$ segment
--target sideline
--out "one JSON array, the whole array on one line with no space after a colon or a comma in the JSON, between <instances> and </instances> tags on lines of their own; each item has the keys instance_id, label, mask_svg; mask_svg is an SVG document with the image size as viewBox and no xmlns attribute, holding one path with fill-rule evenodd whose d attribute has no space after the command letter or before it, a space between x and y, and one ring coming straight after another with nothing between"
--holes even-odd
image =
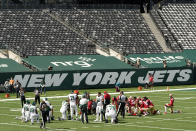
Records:
<instances>
[{"instance_id":1,"label":"sideline","mask_svg":"<svg viewBox=\"0 0 196 131\"><path fill-rule=\"evenodd\" d=\"M124 92L124 94L132 94L143 93L147 93L152 92L150 93L155 92L168 92L168 90L167 89L164 89L160 90L156 90L142 91L136 91L128 92ZM183 88L181 89L170 89L169 92L174 91L183 91L196 89L196 88ZM21 100L19 99L21 98L16 98L14 99L1 99L0 102L11 101ZM59 98L66 98L69 96L53 96L49 97L46 97L52 99ZM115 95L119 94L119 92L116 92L114 93L110 93L108 94ZM30 100L34 99L36 98L27 98L25 99ZM92 96L96 96L98 94L89 94ZM45 98L45 97L41 97L41 99ZM80 97L83 95L79 95Z\"/></svg>"}]
</instances>

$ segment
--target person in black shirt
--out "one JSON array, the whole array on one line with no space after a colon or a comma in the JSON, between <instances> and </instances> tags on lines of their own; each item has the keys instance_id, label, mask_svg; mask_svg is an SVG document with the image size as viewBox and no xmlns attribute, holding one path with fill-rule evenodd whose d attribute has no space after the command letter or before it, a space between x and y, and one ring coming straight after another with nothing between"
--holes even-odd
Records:
<instances>
[{"instance_id":1,"label":"person in black shirt","mask_svg":"<svg viewBox=\"0 0 196 131\"><path fill-rule=\"evenodd\" d=\"M42 101L42 103L40 105L40 109L42 117L42 121L40 127L41 128L46 128L47 117L48 107L46 103L44 102L46 101Z\"/></svg>"},{"instance_id":2,"label":"person in black shirt","mask_svg":"<svg viewBox=\"0 0 196 131\"><path fill-rule=\"evenodd\" d=\"M19 91L21 87L21 83L17 80L15 84L14 85L16 93L16 98L18 98L20 94L19 95Z\"/></svg>"},{"instance_id":3,"label":"person in black shirt","mask_svg":"<svg viewBox=\"0 0 196 131\"><path fill-rule=\"evenodd\" d=\"M45 95L46 93L45 81L43 80L42 80L40 85L41 89L41 95L43 91Z\"/></svg>"},{"instance_id":4,"label":"person in black shirt","mask_svg":"<svg viewBox=\"0 0 196 131\"><path fill-rule=\"evenodd\" d=\"M40 93L38 89L37 88L34 90L35 96L35 101L36 105L38 101L39 105L40 105Z\"/></svg>"},{"instance_id":5,"label":"person in black shirt","mask_svg":"<svg viewBox=\"0 0 196 131\"><path fill-rule=\"evenodd\" d=\"M27 102L26 101L24 93L24 89L22 88L20 88L19 92L21 100L21 105L23 109L23 105Z\"/></svg>"}]
</instances>

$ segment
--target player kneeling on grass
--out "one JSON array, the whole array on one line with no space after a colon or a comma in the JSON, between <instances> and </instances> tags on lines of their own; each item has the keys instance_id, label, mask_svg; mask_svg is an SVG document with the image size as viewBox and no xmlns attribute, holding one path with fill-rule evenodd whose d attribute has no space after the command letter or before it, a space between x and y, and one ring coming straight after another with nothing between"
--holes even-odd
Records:
<instances>
[{"instance_id":1,"label":"player kneeling on grass","mask_svg":"<svg viewBox=\"0 0 196 131\"><path fill-rule=\"evenodd\" d=\"M37 109L36 105L35 107L36 103L34 101L30 107L30 114L31 124L35 123L34 122L34 120L37 120L37 123L39 123L39 115Z\"/></svg>"},{"instance_id":2,"label":"player kneeling on grass","mask_svg":"<svg viewBox=\"0 0 196 131\"><path fill-rule=\"evenodd\" d=\"M83 125L84 123L84 117L85 115L85 120L87 124L88 122L87 108L88 100L87 100L85 95L83 95L81 101L80 99L79 105L81 112L81 118Z\"/></svg>"},{"instance_id":3,"label":"player kneeling on grass","mask_svg":"<svg viewBox=\"0 0 196 131\"><path fill-rule=\"evenodd\" d=\"M140 100L139 103L138 114L140 115L144 115L145 116L149 114L148 112L149 108L148 107L144 101Z\"/></svg>"},{"instance_id":4,"label":"player kneeling on grass","mask_svg":"<svg viewBox=\"0 0 196 131\"><path fill-rule=\"evenodd\" d=\"M167 111L167 107L171 109L171 113L173 113L174 99L173 95L171 94L169 94L170 99L170 103L168 104L169 103L165 104L164 109L165 107L165 112L164 112L166 115Z\"/></svg>"},{"instance_id":5,"label":"player kneeling on grass","mask_svg":"<svg viewBox=\"0 0 196 131\"><path fill-rule=\"evenodd\" d=\"M117 114L116 110L115 105L110 104L106 106L105 120L106 123L108 123L108 117L111 117L111 123L117 123Z\"/></svg>"},{"instance_id":6,"label":"player kneeling on grass","mask_svg":"<svg viewBox=\"0 0 196 131\"><path fill-rule=\"evenodd\" d=\"M128 100L128 114L131 115L135 116L137 112L136 103L136 97L134 97L130 96Z\"/></svg>"},{"instance_id":7,"label":"player kneeling on grass","mask_svg":"<svg viewBox=\"0 0 196 131\"><path fill-rule=\"evenodd\" d=\"M30 119L30 105L31 107L30 102L28 99L26 102L26 105L25 103L23 109L24 107L24 114L25 122L28 122Z\"/></svg>"},{"instance_id":8,"label":"player kneeling on grass","mask_svg":"<svg viewBox=\"0 0 196 131\"><path fill-rule=\"evenodd\" d=\"M59 120L66 120L66 114L68 107L68 102L67 101L63 101L62 104L61 108L60 109L61 114L62 112L62 117L60 118L59 116Z\"/></svg>"}]
</instances>

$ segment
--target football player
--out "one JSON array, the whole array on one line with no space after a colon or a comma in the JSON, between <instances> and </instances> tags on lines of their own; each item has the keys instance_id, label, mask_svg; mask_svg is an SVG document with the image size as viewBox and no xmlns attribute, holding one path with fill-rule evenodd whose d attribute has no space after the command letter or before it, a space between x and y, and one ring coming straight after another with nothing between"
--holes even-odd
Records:
<instances>
[{"instance_id":1,"label":"football player","mask_svg":"<svg viewBox=\"0 0 196 131\"><path fill-rule=\"evenodd\" d=\"M96 98L97 105L96 110L96 114L97 114L95 122L96 121L102 121L103 119L103 103L104 99L102 94L100 93L102 92L98 92L98 94ZM100 118L100 119L99 120L99 118Z\"/></svg>"},{"instance_id":2,"label":"football player","mask_svg":"<svg viewBox=\"0 0 196 131\"><path fill-rule=\"evenodd\" d=\"M116 110L115 105L110 104L106 106L105 120L106 123L108 123L108 117L111 117L111 123L117 123L117 114Z\"/></svg>"},{"instance_id":3,"label":"football player","mask_svg":"<svg viewBox=\"0 0 196 131\"><path fill-rule=\"evenodd\" d=\"M25 122L28 122L30 119L30 101L28 100L27 100L25 105L24 103L24 107L22 108L24 108L24 112Z\"/></svg>"},{"instance_id":4,"label":"football player","mask_svg":"<svg viewBox=\"0 0 196 131\"><path fill-rule=\"evenodd\" d=\"M144 97L145 102L148 107L148 112L152 115L157 114L155 113L159 110L155 110L154 105L150 99L146 97Z\"/></svg>"},{"instance_id":5,"label":"football player","mask_svg":"<svg viewBox=\"0 0 196 131\"><path fill-rule=\"evenodd\" d=\"M136 107L136 97L134 97L130 96L128 100L128 106L129 108L128 109L129 115L136 115L137 112Z\"/></svg>"},{"instance_id":6,"label":"football player","mask_svg":"<svg viewBox=\"0 0 196 131\"><path fill-rule=\"evenodd\" d=\"M34 101L30 107L30 114L31 124L35 123L34 122L34 120L37 120L37 123L39 123L39 115L37 109L36 104Z\"/></svg>"},{"instance_id":7,"label":"football player","mask_svg":"<svg viewBox=\"0 0 196 131\"><path fill-rule=\"evenodd\" d=\"M167 114L167 107L171 109L171 113L173 113L174 99L174 98L172 94L169 94L170 99L170 103L168 104L169 103L165 104L164 109L165 107L165 112L163 113Z\"/></svg>"},{"instance_id":8,"label":"football player","mask_svg":"<svg viewBox=\"0 0 196 131\"><path fill-rule=\"evenodd\" d=\"M66 114L68 107L68 101L64 101L63 100L62 105L60 109L61 114L62 112L62 117L58 119L61 120L66 120Z\"/></svg>"},{"instance_id":9,"label":"football player","mask_svg":"<svg viewBox=\"0 0 196 131\"><path fill-rule=\"evenodd\" d=\"M140 115L144 115L144 116L148 115L148 112L147 112L149 108L148 109L148 105L146 105L146 103L144 101L140 100L139 102L139 106L138 110L139 108L138 114Z\"/></svg>"},{"instance_id":10,"label":"football player","mask_svg":"<svg viewBox=\"0 0 196 131\"><path fill-rule=\"evenodd\" d=\"M116 106L116 110L118 110L118 101L115 95L112 99L112 104Z\"/></svg>"},{"instance_id":11,"label":"football player","mask_svg":"<svg viewBox=\"0 0 196 131\"><path fill-rule=\"evenodd\" d=\"M73 92L72 90L71 94L68 95L70 106L71 118L73 121L74 117L73 119L74 111L75 111L76 120L78 120L78 109L77 108L78 98L77 94L73 93Z\"/></svg>"}]
</instances>

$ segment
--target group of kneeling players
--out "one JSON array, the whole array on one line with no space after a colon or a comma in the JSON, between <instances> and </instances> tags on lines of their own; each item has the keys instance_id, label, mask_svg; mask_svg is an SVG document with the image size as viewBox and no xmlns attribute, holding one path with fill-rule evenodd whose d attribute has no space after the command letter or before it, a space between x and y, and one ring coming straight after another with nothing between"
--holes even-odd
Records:
<instances>
[{"instance_id":1,"label":"group of kneeling players","mask_svg":"<svg viewBox=\"0 0 196 131\"><path fill-rule=\"evenodd\" d=\"M103 96L101 92L98 92L98 93L95 100L94 101L96 104L96 117L95 122L101 122L104 120L107 124L109 118L111 119L111 123L117 123L118 121L118 117L119 113L124 119L126 111L129 115L136 116L142 116L160 114L160 111L156 110L155 111L154 105L150 99L146 97L133 97L131 96L128 98L125 96L123 91L121 91L119 96L111 98L111 97L105 90ZM57 119L62 120L81 120L83 124L84 122L88 123L88 114L89 114L88 110L88 106L90 98L90 96L88 93L84 93L81 98L80 100L79 96L79 92L76 90L77 91L72 91L68 96L68 100L63 101L60 109L60 113L63 115ZM46 122L50 122L50 120L54 120L53 111L53 107L46 97L44 98L40 104L38 109L35 102L34 101L31 105L29 100L27 100L22 109L22 120L26 122L31 121L32 125L36 120L39 124L39 114L41 115L42 123L41 121L40 128L45 128ZM170 103L165 105L165 112L167 112L167 107L171 108L171 114L173 111L173 107L174 99L171 93L170 96ZM39 109L41 113L37 113L39 112ZM78 106L79 108L79 113L78 110ZM78 114L80 114L80 118L79 116Z\"/></svg>"}]
</instances>

